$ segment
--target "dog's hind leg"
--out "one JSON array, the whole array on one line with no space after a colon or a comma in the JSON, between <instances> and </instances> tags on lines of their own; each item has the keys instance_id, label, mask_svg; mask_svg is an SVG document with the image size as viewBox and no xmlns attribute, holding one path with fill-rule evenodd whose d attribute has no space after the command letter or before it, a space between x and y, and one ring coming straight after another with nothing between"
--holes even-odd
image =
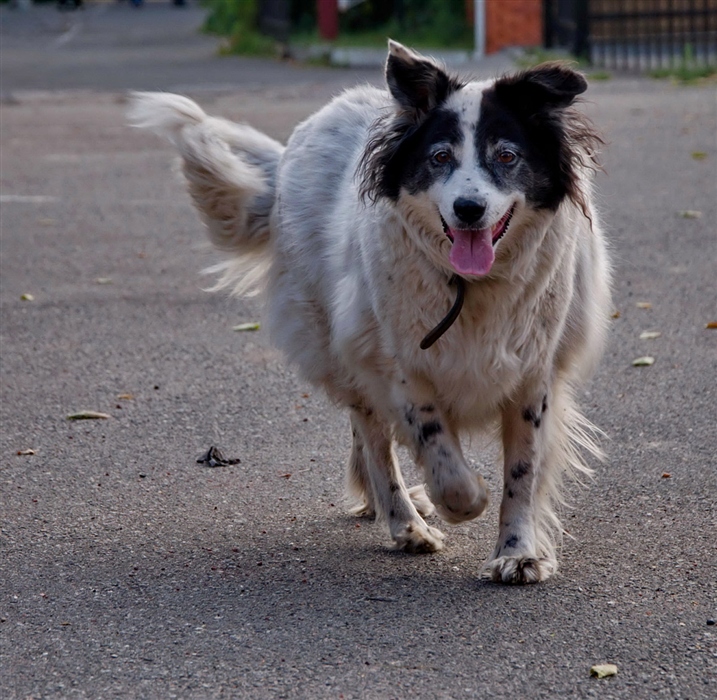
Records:
<instances>
[{"instance_id":1,"label":"dog's hind leg","mask_svg":"<svg viewBox=\"0 0 717 700\"><path fill-rule=\"evenodd\" d=\"M356 434L349 467L349 480L354 486L363 488L365 503L371 503L366 496L368 483L373 497L372 501L378 518L386 521L397 548L412 553L426 553L438 551L443 548L443 534L438 530L427 525L417 510L404 483L393 447L391 431L388 425L384 424L373 410L364 408L353 408L351 414L352 427Z\"/></svg>"},{"instance_id":2,"label":"dog's hind leg","mask_svg":"<svg viewBox=\"0 0 717 700\"><path fill-rule=\"evenodd\" d=\"M347 467L347 490L350 502L350 512L359 517L374 517L376 513L374 503L373 490L369 478L364 449L363 439L360 431L351 418L352 436L352 446ZM418 513L425 518L435 513L435 507L430 501L423 485L418 485L408 489L409 496Z\"/></svg>"},{"instance_id":3,"label":"dog's hind leg","mask_svg":"<svg viewBox=\"0 0 717 700\"><path fill-rule=\"evenodd\" d=\"M352 414L351 419L352 445L347 468L347 490L349 498L354 503L350 507L350 512L359 517L373 517L375 513L373 490L369 478L367 467L362 434Z\"/></svg>"}]
</instances>

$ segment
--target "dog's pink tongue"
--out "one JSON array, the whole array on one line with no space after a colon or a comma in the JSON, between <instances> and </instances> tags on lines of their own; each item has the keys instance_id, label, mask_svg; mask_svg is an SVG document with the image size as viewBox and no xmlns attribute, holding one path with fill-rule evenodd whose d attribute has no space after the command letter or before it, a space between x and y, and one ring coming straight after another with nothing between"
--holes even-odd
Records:
<instances>
[{"instance_id":1,"label":"dog's pink tongue","mask_svg":"<svg viewBox=\"0 0 717 700\"><path fill-rule=\"evenodd\" d=\"M490 227L485 229L475 230L449 229L450 234L453 238L453 244L450 254L449 259L456 272L461 274L484 275L488 274L494 261L494 251L492 243L492 231Z\"/></svg>"}]
</instances>

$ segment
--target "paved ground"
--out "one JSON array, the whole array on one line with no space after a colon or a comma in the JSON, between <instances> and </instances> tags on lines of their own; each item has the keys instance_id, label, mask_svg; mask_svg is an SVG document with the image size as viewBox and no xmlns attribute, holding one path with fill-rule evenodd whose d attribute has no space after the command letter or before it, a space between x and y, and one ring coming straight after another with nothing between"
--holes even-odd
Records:
<instances>
[{"instance_id":1,"label":"paved ground","mask_svg":"<svg viewBox=\"0 0 717 700\"><path fill-rule=\"evenodd\" d=\"M377 71L338 71L319 68L304 68L287 63L248 58L226 58L221 60L217 57L218 39L198 31L205 12L194 3L180 8L167 3L154 2L137 9L124 3L89 5L85 11L57 12L53 6L41 6L25 14L4 7L0 9L3 62L3 90L85 89L110 91L131 89L189 91L246 88L262 89L269 84L289 84L320 80L333 82L354 81L379 75Z\"/></svg>"},{"instance_id":2,"label":"paved ground","mask_svg":"<svg viewBox=\"0 0 717 700\"><path fill-rule=\"evenodd\" d=\"M203 293L201 229L173 174L171 150L154 137L124 127L125 88L187 89L215 113L250 121L279 138L357 74L214 56L214 41L193 34L201 12L156 6L132 13L125 5L88 9L80 29L61 25L50 7L25 17L2 8L1 258L2 390L0 456L0 697L5 698L551 698L714 698L717 693L716 595L717 409L717 332L704 326L717 319L715 86L682 88L649 81L618 79L593 84L586 108L607 135L606 174L600 178L601 206L614 245L616 318L605 360L582 400L589 416L609 434L609 459L586 489L575 493L560 575L543 586L508 588L481 582L477 576L496 531L496 505L481 521L451 529L445 553L417 558L389 552L380 527L348 517L342 507L342 470L348 447L346 419L287 369L262 334L233 334L232 325L259 317L257 304ZM208 470L194 461L211 444L242 460L237 466ZM616 662L619 676L599 681L588 676L591 664ZM83 408L109 413L107 421L69 422L65 416ZM630 361L648 353L656 358L653 367L633 368ZM498 469L489 463L485 472L494 492L500 489ZM639 340L644 329L663 333L657 340ZM680 218L682 210L700 211L701 218ZM471 457L486 462L474 445Z\"/></svg>"}]
</instances>

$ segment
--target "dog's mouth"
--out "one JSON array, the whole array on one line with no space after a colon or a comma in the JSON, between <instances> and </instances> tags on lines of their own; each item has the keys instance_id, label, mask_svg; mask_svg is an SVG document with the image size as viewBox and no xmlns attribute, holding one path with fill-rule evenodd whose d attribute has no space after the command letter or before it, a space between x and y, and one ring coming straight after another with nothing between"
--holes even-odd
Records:
<instances>
[{"instance_id":1,"label":"dog's mouth","mask_svg":"<svg viewBox=\"0 0 717 700\"><path fill-rule=\"evenodd\" d=\"M501 220L494 225L491 229L492 243L493 246L504 236L508 229L514 214L515 206L514 204L506 213Z\"/></svg>"},{"instance_id":2,"label":"dog's mouth","mask_svg":"<svg viewBox=\"0 0 717 700\"><path fill-rule=\"evenodd\" d=\"M481 276L488 274L495 259L494 247L507 231L514 214L515 205L512 205L502 217L492 226L480 229L473 229L451 228L439 212L444 232L453 244L450 254L450 262L457 273L462 274Z\"/></svg>"}]
</instances>

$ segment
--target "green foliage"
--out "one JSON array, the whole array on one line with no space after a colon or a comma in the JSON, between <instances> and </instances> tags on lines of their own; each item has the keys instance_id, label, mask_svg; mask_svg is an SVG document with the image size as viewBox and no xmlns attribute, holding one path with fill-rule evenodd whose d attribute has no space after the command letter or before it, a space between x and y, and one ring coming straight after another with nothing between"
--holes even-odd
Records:
<instances>
[{"instance_id":1,"label":"green foliage","mask_svg":"<svg viewBox=\"0 0 717 700\"><path fill-rule=\"evenodd\" d=\"M655 78L673 78L678 82L684 84L690 84L717 75L717 66L703 65L687 65L681 64L675 67L659 69L652 71L651 76Z\"/></svg>"},{"instance_id":2,"label":"green foliage","mask_svg":"<svg viewBox=\"0 0 717 700\"><path fill-rule=\"evenodd\" d=\"M465 0L365 0L339 16L340 30L335 46L352 46L385 48L387 36L417 48L451 48L472 49L474 44L473 27L467 23L465 15ZM292 42L300 44L312 44L320 41L316 25L315 0L291 0Z\"/></svg>"},{"instance_id":3,"label":"green foliage","mask_svg":"<svg viewBox=\"0 0 717 700\"><path fill-rule=\"evenodd\" d=\"M578 58L566 50L548 50L541 48L533 48L524 51L515 61L517 66L524 69L531 68L546 62L553 62L557 61L577 70L581 70L585 72L587 79L593 81L606 81L612 79L612 74L606 70L590 69L590 65L587 60Z\"/></svg>"},{"instance_id":4,"label":"green foliage","mask_svg":"<svg viewBox=\"0 0 717 700\"><path fill-rule=\"evenodd\" d=\"M208 32L228 37L226 45L222 47L221 52L227 54L264 55L272 55L276 52L274 40L260 33L257 28L258 6L258 0L207 0L207 4L210 9L203 29Z\"/></svg>"},{"instance_id":5,"label":"green foliage","mask_svg":"<svg viewBox=\"0 0 717 700\"><path fill-rule=\"evenodd\" d=\"M276 56L278 52L276 42L271 38L255 30L249 29L242 25L236 25L235 29L228 38L228 42L219 50L222 55L236 54L240 55L261 56Z\"/></svg>"},{"instance_id":6,"label":"green foliage","mask_svg":"<svg viewBox=\"0 0 717 700\"><path fill-rule=\"evenodd\" d=\"M473 45L473 28L468 25L465 16L465 0L366 0L340 15L340 34L336 45L384 47L388 36L419 48L458 48L471 49ZM204 0L210 11L204 26L205 31L227 37L228 41L223 51L227 53L270 54L275 52L274 42L259 32L257 24L259 0ZM292 41L299 43L316 43L319 39L316 24L316 0L290 0L290 13L292 30Z\"/></svg>"},{"instance_id":7,"label":"green foliage","mask_svg":"<svg viewBox=\"0 0 717 700\"><path fill-rule=\"evenodd\" d=\"M205 22L204 29L208 32L224 36L230 36L238 24L254 29L258 12L258 0L208 0L206 4L210 11Z\"/></svg>"},{"instance_id":8,"label":"green foliage","mask_svg":"<svg viewBox=\"0 0 717 700\"><path fill-rule=\"evenodd\" d=\"M464 0L366 0L340 16L340 22L342 38L353 35L369 37L380 34L384 45L387 35L414 46L433 47L450 47L473 48L473 29L466 21Z\"/></svg>"},{"instance_id":9,"label":"green foliage","mask_svg":"<svg viewBox=\"0 0 717 700\"><path fill-rule=\"evenodd\" d=\"M611 79L613 75L609 72L604 70L595 70L587 73L587 78L592 81L606 81Z\"/></svg>"},{"instance_id":10,"label":"green foliage","mask_svg":"<svg viewBox=\"0 0 717 700\"><path fill-rule=\"evenodd\" d=\"M521 68L530 68L546 62L557 61L573 65L571 67L586 68L589 64L586 60L577 58L569 52L565 50L548 50L541 48L532 48L524 51L521 55L516 58L516 64Z\"/></svg>"},{"instance_id":11,"label":"green foliage","mask_svg":"<svg viewBox=\"0 0 717 700\"><path fill-rule=\"evenodd\" d=\"M651 76L655 78L671 78L682 84L692 84L711 77L717 75L717 65L711 65L699 64L695 61L693 45L687 43L684 48L680 62L667 68L658 69L651 72Z\"/></svg>"}]
</instances>

